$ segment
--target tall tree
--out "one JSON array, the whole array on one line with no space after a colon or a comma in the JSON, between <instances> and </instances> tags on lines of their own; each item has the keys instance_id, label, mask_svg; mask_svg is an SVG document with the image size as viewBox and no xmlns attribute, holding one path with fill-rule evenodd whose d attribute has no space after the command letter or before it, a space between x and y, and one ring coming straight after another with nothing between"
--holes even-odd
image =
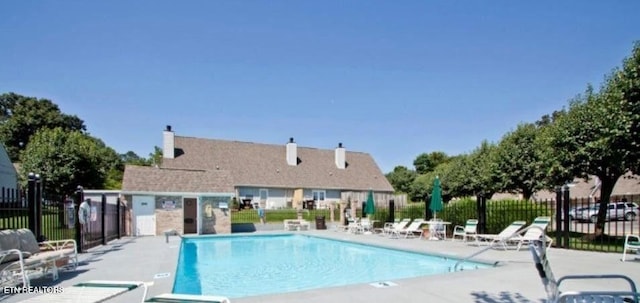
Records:
<instances>
[{"instance_id":1,"label":"tall tree","mask_svg":"<svg viewBox=\"0 0 640 303\"><path fill-rule=\"evenodd\" d=\"M498 181L498 190L515 193L521 193L526 201L538 190L542 189L544 185L544 180L540 174L541 161L539 160L535 142L538 131L536 125L529 123L524 123L519 125L514 131L505 135L499 143L496 150L495 167L494 173Z\"/></svg>"},{"instance_id":2,"label":"tall tree","mask_svg":"<svg viewBox=\"0 0 640 303\"><path fill-rule=\"evenodd\" d=\"M104 188L106 178L109 171L116 168L121 162L117 154L113 149L106 147L102 141L77 131L70 132L58 127L53 129L43 129L34 134L30 143L21 156L22 167L21 171L22 179L26 181L26 176L29 172L38 173L44 178L46 191L56 198L60 198L72 193L78 185L88 188Z\"/></svg>"},{"instance_id":3,"label":"tall tree","mask_svg":"<svg viewBox=\"0 0 640 303\"><path fill-rule=\"evenodd\" d=\"M628 152L626 161L633 172L640 175L640 40L634 44L631 55L623 61L622 69L615 71L606 86L605 95L613 100L618 100L621 107L621 112L625 114L617 118L622 119L627 123L628 131L627 135L629 139L626 150Z\"/></svg>"},{"instance_id":4,"label":"tall tree","mask_svg":"<svg viewBox=\"0 0 640 303\"><path fill-rule=\"evenodd\" d=\"M124 164L128 164L144 166L149 166L150 164L150 160L139 156L134 152L132 151L128 151L127 153L119 155Z\"/></svg>"},{"instance_id":5,"label":"tall tree","mask_svg":"<svg viewBox=\"0 0 640 303\"><path fill-rule=\"evenodd\" d=\"M595 230L597 236L603 231L607 208L611 193L618 179L630 169L632 163L627 162L628 155L632 153L633 141L630 137L628 114L623 112L622 101L604 88L603 93L596 93L590 86L584 94L572 101L567 114L559 118L550 129L549 145L545 156L552 160L551 175L560 176L571 180L567 176L588 178L588 175L596 175L601 181L601 203Z\"/></svg>"},{"instance_id":6,"label":"tall tree","mask_svg":"<svg viewBox=\"0 0 640 303\"><path fill-rule=\"evenodd\" d=\"M18 95L14 93L7 93L0 95L0 139L5 145L10 158L14 162L18 160L21 152L26 148L32 136L41 129L46 128L50 129L59 127L67 131L77 131L84 132L86 129L83 120L73 115L67 115L62 113L57 105L51 101L46 99L40 99Z\"/></svg>"},{"instance_id":7,"label":"tall tree","mask_svg":"<svg viewBox=\"0 0 640 303\"><path fill-rule=\"evenodd\" d=\"M498 190L498 177L496 173L496 155L497 145L484 140L479 147L478 147L469 155L467 167L469 168L469 174L468 179L470 190L473 195L477 195L481 194L489 198Z\"/></svg>"},{"instance_id":8,"label":"tall tree","mask_svg":"<svg viewBox=\"0 0 640 303\"><path fill-rule=\"evenodd\" d=\"M396 166L393 171L387 174L386 177L393 187L396 192L401 193L410 193L410 188L412 183L416 177L416 172L411 170L404 166Z\"/></svg>"},{"instance_id":9,"label":"tall tree","mask_svg":"<svg viewBox=\"0 0 640 303\"><path fill-rule=\"evenodd\" d=\"M428 153L423 153L416 157L413 163L415 169L418 174L425 174L434 171L437 166L449 160L449 158L446 153L439 151Z\"/></svg>"}]
</instances>

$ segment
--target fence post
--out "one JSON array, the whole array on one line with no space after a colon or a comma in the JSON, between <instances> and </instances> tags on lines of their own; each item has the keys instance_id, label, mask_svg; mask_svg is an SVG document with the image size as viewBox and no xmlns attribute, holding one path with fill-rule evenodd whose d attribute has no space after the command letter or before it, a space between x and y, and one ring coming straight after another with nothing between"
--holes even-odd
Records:
<instances>
[{"instance_id":1,"label":"fence post","mask_svg":"<svg viewBox=\"0 0 640 303\"><path fill-rule=\"evenodd\" d=\"M102 194L101 199L101 205L102 219L101 223L102 233L102 245L106 245L107 243L107 239L106 220L107 216L106 215L107 202L105 194Z\"/></svg>"},{"instance_id":2,"label":"fence post","mask_svg":"<svg viewBox=\"0 0 640 303\"><path fill-rule=\"evenodd\" d=\"M120 239L121 237L121 226L122 222L121 217L121 202L119 196L116 201L116 220L117 238Z\"/></svg>"},{"instance_id":3,"label":"fence post","mask_svg":"<svg viewBox=\"0 0 640 303\"><path fill-rule=\"evenodd\" d=\"M83 186L78 185L77 189L75 192L75 197L74 216L76 216L75 225L75 241L76 239L78 253L83 253L83 237L82 233L83 229L79 219L79 208L84 199L83 194Z\"/></svg>"},{"instance_id":4,"label":"fence post","mask_svg":"<svg viewBox=\"0 0 640 303\"><path fill-rule=\"evenodd\" d=\"M563 245L563 236L562 236L564 232L563 230L562 217L562 207L563 203L562 202L563 198L562 191L562 187L557 185L556 190L556 241L557 247L561 248L565 247Z\"/></svg>"},{"instance_id":5,"label":"fence post","mask_svg":"<svg viewBox=\"0 0 640 303\"><path fill-rule=\"evenodd\" d=\"M35 174L31 172L28 174L27 195L27 201L29 210L28 225L29 229L37 236L36 232L36 207L35 198L36 200L35 193Z\"/></svg>"},{"instance_id":6,"label":"fence post","mask_svg":"<svg viewBox=\"0 0 640 303\"><path fill-rule=\"evenodd\" d=\"M395 205L394 199L390 199L388 202L389 208L388 206L389 210L387 221L388 222L394 222L395 220Z\"/></svg>"},{"instance_id":7,"label":"fence post","mask_svg":"<svg viewBox=\"0 0 640 303\"><path fill-rule=\"evenodd\" d=\"M42 180L40 174L35 174L35 179L34 177L35 183L35 230L34 234L38 242L44 241L45 239L42 233L42 209L43 205L42 196Z\"/></svg>"},{"instance_id":8,"label":"fence post","mask_svg":"<svg viewBox=\"0 0 640 303\"><path fill-rule=\"evenodd\" d=\"M362 218L365 218L366 216L365 210L366 206L366 201L362 201Z\"/></svg>"},{"instance_id":9,"label":"fence post","mask_svg":"<svg viewBox=\"0 0 640 303\"><path fill-rule=\"evenodd\" d=\"M477 213L478 223L477 227L479 235L480 234L485 234L486 232L486 199L483 193L481 193L476 196L477 202Z\"/></svg>"},{"instance_id":10,"label":"fence post","mask_svg":"<svg viewBox=\"0 0 640 303\"><path fill-rule=\"evenodd\" d=\"M570 248L569 244L570 228L569 216L570 204L570 188L566 183L563 187L563 194L564 192L563 199L563 213L565 220L564 219L563 233L564 241L563 243L565 248L569 249Z\"/></svg>"}]
</instances>

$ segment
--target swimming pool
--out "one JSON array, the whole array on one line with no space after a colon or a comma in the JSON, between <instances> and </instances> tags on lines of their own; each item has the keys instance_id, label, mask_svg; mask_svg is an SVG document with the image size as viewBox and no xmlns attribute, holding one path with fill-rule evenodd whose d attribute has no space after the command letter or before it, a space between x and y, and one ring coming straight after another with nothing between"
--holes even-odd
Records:
<instances>
[{"instance_id":1,"label":"swimming pool","mask_svg":"<svg viewBox=\"0 0 640 303\"><path fill-rule=\"evenodd\" d=\"M222 236L191 238L183 238L173 289L173 293L220 295L232 298L298 291L344 285L376 282L423 276L449 273L451 269L458 260L436 256L304 235L290 234L274 235ZM492 266L484 263L466 262L462 265L464 270L488 268Z\"/></svg>"}]
</instances>

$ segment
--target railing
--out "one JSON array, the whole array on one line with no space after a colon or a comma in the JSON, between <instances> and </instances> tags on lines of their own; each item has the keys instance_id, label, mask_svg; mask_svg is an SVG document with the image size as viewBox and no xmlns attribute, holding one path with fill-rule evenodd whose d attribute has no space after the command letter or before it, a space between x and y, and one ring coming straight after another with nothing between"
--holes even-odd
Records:
<instances>
[{"instance_id":1,"label":"railing","mask_svg":"<svg viewBox=\"0 0 640 303\"><path fill-rule=\"evenodd\" d=\"M640 213L631 220L606 221L602 235L595 236L594 223L587 221L569 220L561 216L561 221L556 220L557 204L555 200L536 201L514 200L488 200L483 202L478 199L464 199L446 203L443 210L437 213L437 217L452 223L452 227L457 225L464 226L467 219L479 219L484 217L484 222L478 224L478 232L485 234L497 234L514 221L523 220L530 224L536 217L549 216L552 220L547 230L550 237L554 238L553 245L560 248L609 252L621 252L624 244L624 235L629 234L640 234ZM425 203L410 203L406 205L389 207L391 205L378 203L372 219L376 221L376 227L380 227L386 222L391 222L404 218L417 219L415 218L431 219L433 216ZM297 211L293 209L283 209L275 210L267 209L265 213L267 222L281 223L286 219L297 219ZM258 223L260 220L255 209L245 209L240 211L232 211L231 215L232 223ZM313 221L319 216L324 216L327 223L331 223L329 209L313 209L302 212L303 219ZM636 195L613 196L611 201L621 201L623 197L628 201L640 204L640 196ZM572 199L570 203L571 208L589 205L589 197L578 199ZM346 224L341 221L340 210L335 208L333 225ZM363 216L362 209L359 204L356 213L359 218ZM564 227L568 224L569 228L567 233Z\"/></svg>"},{"instance_id":2,"label":"railing","mask_svg":"<svg viewBox=\"0 0 640 303\"><path fill-rule=\"evenodd\" d=\"M31 230L39 241L52 240L76 239L79 252L99 245L103 245L112 240L117 239L126 234L125 227L126 206L118 200L116 204L107 204L106 198L103 194L102 201L93 203L92 208L95 212L86 225L81 225L77 219L79 202L81 197L76 196L76 202L68 200L62 201L48 200L40 197L45 197L40 186L29 185L26 190L20 190L1 188L0 197L0 229L14 229L27 228Z\"/></svg>"}]
</instances>

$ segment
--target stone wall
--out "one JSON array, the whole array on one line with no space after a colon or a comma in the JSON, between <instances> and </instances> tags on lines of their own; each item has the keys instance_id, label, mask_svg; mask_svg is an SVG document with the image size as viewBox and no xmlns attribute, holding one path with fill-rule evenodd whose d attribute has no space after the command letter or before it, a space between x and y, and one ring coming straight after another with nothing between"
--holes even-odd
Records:
<instances>
[{"instance_id":1,"label":"stone wall","mask_svg":"<svg viewBox=\"0 0 640 303\"><path fill-rule=\"evenodd\" d=\"M163 235L164 231L174 229L180 234L184 234L184 223L183 208L176 208L171 210L160 209L156 209L156 235Z\"/></svg>"},{"instance_id":2,"label":"stone wall","mask_svg":"<svg viewBox=\"0 0 640 303\"><path fill-rule=\"evenodd\" d=\"M231 219L228 210L217 209L213 209L211 217L207 217L206 214L202 219L202 229L201 227L202 234L231 234Z\"/></svg>"}]
</instances>

